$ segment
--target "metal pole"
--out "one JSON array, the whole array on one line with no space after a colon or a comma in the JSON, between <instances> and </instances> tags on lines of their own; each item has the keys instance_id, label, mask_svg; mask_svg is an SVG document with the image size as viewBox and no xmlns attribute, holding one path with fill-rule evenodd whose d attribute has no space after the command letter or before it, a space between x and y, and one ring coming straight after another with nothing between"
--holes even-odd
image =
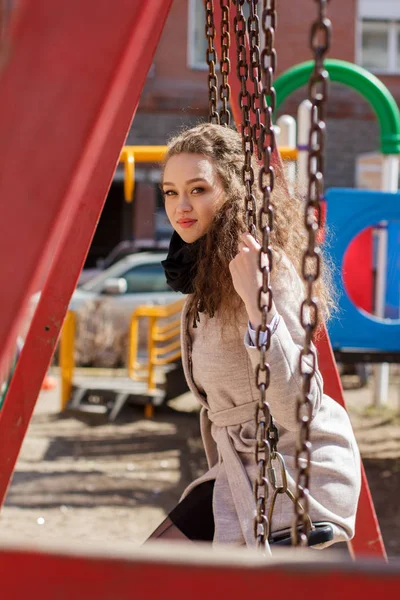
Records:
<instances>
[{"instance_id":1,"label":"metal pole","mask_svg":"<svg viewBox=\"0 0 400 600\"><path fill-rule=\"evenodd\" d=\"M375 315L381 318L385 318L386 284L387 260L388 240L387 221L379 223L379 228L376 232L377 242L377 270L375 294ZM398 190L399 172L399 155L383 155L381 191L396 193ZM387 404L388 400L389 376L389 363L383 363L375 366L374 397L374 406L377 407Z\"/></svg>"},{"instance_id":2,"label":"metal pole","mask_svg":"<svg viewBox=\"0 0 400 600\"><path fill-rule=\"evenodd\" d=\"M298 185L301 196L304 196L308 187L308 166L309 144L309 135L311 124L311 113L312 105L310 100L306 99L299 105L297 117L297 125L298 129L297 136L298 157L297 161L298 171Z\"/></svg>"},{"instance_id":3,"label":"metal pole","mask_svg":"<svg viewBox=\"0 0 400 600\"><path fill-rule=\"evenodd\" d=\"M279 128L278 145L292 148L296 148L296 121L291 115L283 115L276 121ZM290 161L286 166L286 175L289 186L292 192L296 181L296 161Z\"/></svg>"}]
</instances>

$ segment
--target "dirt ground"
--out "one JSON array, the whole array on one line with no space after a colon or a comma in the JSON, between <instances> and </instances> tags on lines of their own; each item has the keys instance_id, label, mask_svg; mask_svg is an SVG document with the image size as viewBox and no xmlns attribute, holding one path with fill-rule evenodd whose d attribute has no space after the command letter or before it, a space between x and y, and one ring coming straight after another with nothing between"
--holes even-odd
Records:
<instances>
[{"instance_id":1,"label":"dirt ground","mask_svg":"<svg viewBox=\"0 0 400 600\"><path fill-rule=\"evenodd\" d=\"M116 424L89 425L83 421L59 415L59 387L53 391L42 392L24 443L0 521L3 538L16 535L35 541L53 539L104 542L108 540L142 543L177 501L184 487L206 468L200 436L196 403L189 392L157 409L154 420L144 419L142 407L126 407ZM389 409L370 409L372 389L350 390L344 393L359 444L388 554L393 557L400 556L400 502L400 418L396 415L400 393L400 381L391 384Z\"/></svg>"}]
</instances>

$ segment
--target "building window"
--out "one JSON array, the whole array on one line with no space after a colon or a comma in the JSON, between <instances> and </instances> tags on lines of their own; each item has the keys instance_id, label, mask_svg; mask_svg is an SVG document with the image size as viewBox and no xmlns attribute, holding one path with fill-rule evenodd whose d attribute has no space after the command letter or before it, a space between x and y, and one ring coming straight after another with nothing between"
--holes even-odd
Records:
<instances>
[{"instance_id":1,"label":"building window","mask_svg":"<svg viewBox=\"0 0 400 600\"><path fill-rule=\"evenodd\" d=\"M397 31L397 44L396 63L396 69L399 73L400 71L400 26Z\"/></svg>"},{"instance_id":2,"label":"building window","mask_svg":"<svg viewBox=\"0 0 400 600\"><path fill-rule=\"evenodd\" d=\"M400 73L400 20L369 20L365 19L361 21L360 65L371 71L382 73Z\"/></svg>"},{"instance_id":3,"label":"building window","mask_svg":"<svg viewBox=\"0 0 400 600\"><path fill-rule=\"evenodd\" d=\"M207 66L205 58L206 54L207 43L204 30L205 26L205 10L203 0L189 0L189 15L188 38L188 49L189 67L196 69L206 69Z\"/></svg>"},{"instance_id":4,"label":"building window","mask_svg":"<svg viewBox=\"0 0 400 600\"><path fill-rule=\"evenodd\" d=\"M204 0L189 0L188 7L188 16L189 20L188 29L188 59L189 67L193 69L206 70L208 67L206 60L207 40L205 34L205 13ZM249 5L246 3L243 7L245 17L249 16ZM236 6L231 2L231 11L236 11ZM216 36L220 35L220 31L216 31ZM261 18L260 20L260 30L261 28Z\"/></svg>"}]
</instances>

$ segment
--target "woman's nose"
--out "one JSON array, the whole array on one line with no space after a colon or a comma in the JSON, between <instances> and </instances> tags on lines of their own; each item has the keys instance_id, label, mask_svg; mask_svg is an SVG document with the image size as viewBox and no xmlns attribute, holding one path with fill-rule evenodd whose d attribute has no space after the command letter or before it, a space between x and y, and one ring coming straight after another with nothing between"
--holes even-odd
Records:
<instances>
[{"instance_id":1,"label":"woman's nose","mask_svg":"<svg viewBox=\"0 0 400 600\"><path fill-rule=\"evenodd\" d=\"M177 211L184 212L188 212L192 210L192 207L186 194L185 194L180 197L177 207Z\"/></svg>"}]
</instances>

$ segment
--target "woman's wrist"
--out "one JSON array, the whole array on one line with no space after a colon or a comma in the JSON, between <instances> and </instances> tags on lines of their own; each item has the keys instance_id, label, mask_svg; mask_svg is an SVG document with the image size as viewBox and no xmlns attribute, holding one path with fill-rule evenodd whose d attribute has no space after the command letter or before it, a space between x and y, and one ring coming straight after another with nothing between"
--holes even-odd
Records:
<instances>
[{"instance_id":1,"label":"woman's wrist","mask_svg":"<svg viewBox=\"0 0 400 600\"><path fill-rule=\"evenodd\" d=\"M261 324L261 313L258 308L259 307L250 307L250 308L246 306L246 310L251 328L255 331Z\"/></svg>"},{"instance_id":2,"label":"woman's wrist","mask_svg":"<svg viewBox=\"0 0 400 600\"><path fill-rule=\"evenodd\" d=\"M255 332L261 324L261 313L258 306L249 306L251 307L246 306L246 310L251 329L252 328ZM274 303L271 310L268 314L267 322L270 323L276 313L276 309Z\"/></svg>"}]
</instances>

